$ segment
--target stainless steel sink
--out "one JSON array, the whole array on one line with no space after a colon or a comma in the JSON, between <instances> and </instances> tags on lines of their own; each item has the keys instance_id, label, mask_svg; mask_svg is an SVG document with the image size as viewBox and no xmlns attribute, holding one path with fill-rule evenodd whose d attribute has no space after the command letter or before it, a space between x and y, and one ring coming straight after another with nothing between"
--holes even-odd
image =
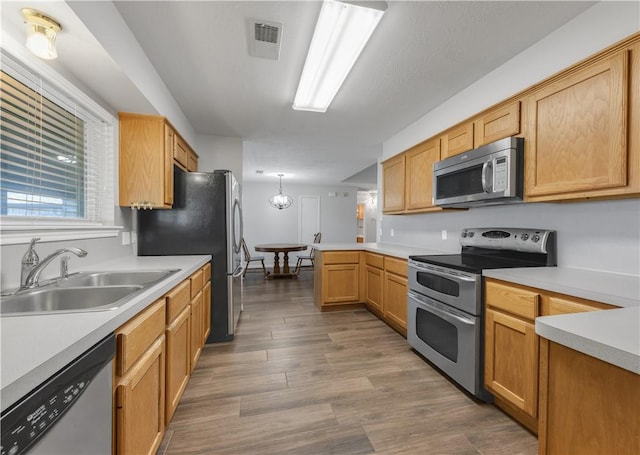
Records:
<instances>
[{"instance_id":1,"label":"stainless steel sink","mask_svg":"<svg viewBox=\"0 0 640 455\"><path fill-rule=\"evenodd\" d=\"M33 314L44 314L94 311L102 311L117 308L125 302L127 298L144 287L142 285L132 286L82 287L45 287L0 298L0 315L9 316Z\"/></svg>"},{"instance_id":2,"label":"stainless steel sink","mask_svg":"<svg viewBox=\"0 0 640 455\"><path fill-rule=\"evenodd\" d=\"M134 271L120 271L98 272L82 272L71 275L66 280L61 280L56 284L61 287L107 286L135 285L139 285L147 287L167 277L178 270L146 270L142 271L136 270Z\"/></svg>"},{"instance_id":3,"label":"stainless steel sink","mask_svg":"<svg viewBox=\"0 0 640 455\"><path fill-rule=\"evenodd\" d=\"M20 291L16 294L0 297L0 316L17 316L58 313L65 313L112 310L118 308L128 301L134 294L157 283L179 270L169 269L167 270L144 270L80 272L36 288Z\"/></svg>"}]
</instances>

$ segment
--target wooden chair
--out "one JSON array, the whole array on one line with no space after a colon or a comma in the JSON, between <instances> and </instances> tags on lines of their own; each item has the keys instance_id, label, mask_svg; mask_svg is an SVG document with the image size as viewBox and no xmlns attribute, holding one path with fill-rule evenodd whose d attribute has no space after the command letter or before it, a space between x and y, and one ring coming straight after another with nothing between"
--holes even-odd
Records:
<instances>
[{"instance_id":1,"label":"wooden chair","mask_svg":"<svg viewBox=\"0 0 640 455\"><path fill-rule=\"evenodd\" d=\"M315 248L311 247L308 255L298 255L297 260L296 266L294 272L297 276L299 273L302 266L302 262L305 260L309 260L311 262L311 266L313 269L314 264ZM319 232L314 235L313 243L321 243L321 233Z\"/></svg>"},{"instance_id":2,"label":"wooden chair","mask_svg":"<svg viewBox=\"0 0 640 455\"><path fill-rule=\"evenodd\" d=\"M242 242L242 247L245 258L246 263L247 263L244 271L241 277L245 277L249 267L250 262L254 261L255 262L259 261L262 265L264 276L267 277L267 271L264 262L264 256L251 256L250 252L243 237Z\"/></svg>"}]
</instances>

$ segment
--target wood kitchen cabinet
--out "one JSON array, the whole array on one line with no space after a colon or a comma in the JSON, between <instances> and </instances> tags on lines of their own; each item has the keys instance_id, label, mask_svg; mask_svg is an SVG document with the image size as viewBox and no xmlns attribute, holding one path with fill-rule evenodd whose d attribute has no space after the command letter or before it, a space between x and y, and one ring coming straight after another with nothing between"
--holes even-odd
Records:
<instances>
[{"instance_id":1,"label":"wood kitchen cabinet","mask_svg":"<svg viewBox=\"0 0 640 455\"><path fill-rule=\"evenodd\" d=\"M443 159L474 149L474 124L471 120L467 122L452 128L444 133L441 138L441 159Z\"/></svg>"},{"instance_id":2,"label":"wood kitchen cabinet","mask_svg":"<svg viewBox=\"0 0 640 455\"><path fill-rule=\"evenodd\" d=\"M204 274L202 268L190 276L190 281L191 285L190 287L191 301L190 305L191 309L191 348L190 352L191 358L191 373L194 370L202 350L203 344L204 319L203 288L203 280Z\"/></svg>"},{"instance_id":3,"label":"wood kitchen cabinet","mask_svg":"<svg viewBox=\"0 0 640 455\"><path fill-rule=\"evenodd\" d=\"M360 297L360 251L316 251L314 262L314 302L323 310L336 306L361 302Z\"/></svg>"},{"instance_id":4,"label":"wood kitchen cabinet","mask_svg":"<svg viewBox=\"0 0 640 455\"><path fill-rule=\"evenodd\" d=\"M440 145L440 139L438 138L432 140L426 141L410 149L405 153L406 179L406 211L426 211L425 209L439 209L441 208L433 205L433 165L440 160L441 156Z\"/></svg>"},{"instance_id":5,"label":"wood kitchen cabinet","mask_svg":"<svg viewBox=\"0 0 640 455\"><path fill-rule=\"evenodd\" d=\"M521 131L520 100L510 102L505 105L500 105L485 112L478 117L474 122L474 147L476 148L496 141L504 138L519 135Z\"/></svg>"},{"instance_id":6,"label":"wood kitchen cabinet","mask_svg":"<svg viewBox=\"0 0 640 455\"><path fill-rule=\"evenodd\" d=\"M203 272L203 279L204 283L203 292L203 310L204 315L203 326L203 340L202 344L204 345L211 332L211 294L212 290L211 277L211 263L208 263L202 268Z\"/></svg>"},{"instance_id":7,"label":"wood kitchen cabinet","mask_svg":"<svg viewBox=\"0 0 640 455\"><path fill-rule=\"evenodd\" d=\"M365 302L371 311L381 317L383 316L384 275L384 256L373 253L365 252L365 283L364 287L365 293Z\"/></svg>"},{"instance_id":8,"label":"wood kitchen cabinet","mask_svg":"<svg viewBox=\"0 0 640 455\"><path fill-rule=\"evenodd\" d=\"M119 113L119 205L143 208L171 208L173 204L173 168L174 164L185 170L197 170L198 156L187 143L164 117L129 113Z\"/></svg>"},{"instance_id":9,"label":"wood kitchen cabinet","mask_svg":"<svg viewBox=\"0 0 640 455\"><path fill-rule=\"evenodd\" d=\"M535 333L535 317L616 308L610 305L492 279L485 277L485 368L484 375L485 387L494 394L495 404L535 433L538 431L539 403L540 337Z\"/></svg>"},{"instance_id":10,"label":"wood kitchen cabinet","mask_svg":"<svg viewBox=\"0 0 640 455\"><path fill-rule=\"evenodd\" d=\"M538 339L535 333L534 320L539 314L540 295L537 293L487 280L485 288L486 295L485 300L486 313L485 326L485 387L495 395L523 413L526 420L526 425L536 431L536 424L538 401L537 384L538 368Z\"/></svg>"},{"instance_id":11,"label":"wood kitchen cabinet","mask_svg":"<svg viewBox=\"0 0 640 455\"><path fill-rule=\"evenodd\" d=\"M155 454L164 434L165 398L165 299L163 298L145 309L138 315L116 330L116 349L114 387L115 422L114 427L115 450L118 455Z\"/></svg>"},{"instance_id":12,"label":"wood kitchen cabinet","mask_svg":"<svg viewBox=\"0 0 640 455\"><path fill-rule=\"evenodd\" d=\"M596 195L626 186L628 161L627 151L628 121L629 51L623 50L603 60L576 71L534 92L528 99L529 111L528 144L526 158L526 194L529 200L545 200L583 198L591 194Z\"/></svg>"},{"instance_id":13,"label":"wood kitchen cabinet","mask_svg":"<svg viewBox=\"0 0 640 455\"><path fill-rule=\"evenodd\" d=\"M405 208L405 155L401 154L390 159L382 163L383 181L383 195L382 199L383 205L382 209L384 213L401 213Z\"/></svg>"},{"instance_id":14,"label":"wood kitchen cabinet","mask_svg":"<svg viewBox=\"0 0 640 455\"><path fill-rule=\"evenodd\" d=\"M408 272L407 260L384 256L384 283L383 314L384 318L389 324L406 337L407 323L407 303L408 281L407 276Z\"/></svg>"},{"instance_id":15,"label":"wood kitchen cabinet","mask_svg":"<svg viewBox=\"0 0 640 455\"><path fill-rule=\"evenodd\" d=\"M169 292L166 297L167 310L166 315L166 325L165 334L167 347L166 352L166 386L165 419L167 423L171 420L180 399L189 381L191 370L191 322L190 295L190 280L185 280Z\"/></svg>"},{"instance_id":16,"label":"wood kitchen cabinet","mask_svg":"<svg viewBox=\"0 0 640 455\"><path fill-rule=\"evenodd\" d=\"M602 454L633 455L640 453L640 375L545 339L541 337L539 455L598 455Z\"/></svg>"}]
</instances>

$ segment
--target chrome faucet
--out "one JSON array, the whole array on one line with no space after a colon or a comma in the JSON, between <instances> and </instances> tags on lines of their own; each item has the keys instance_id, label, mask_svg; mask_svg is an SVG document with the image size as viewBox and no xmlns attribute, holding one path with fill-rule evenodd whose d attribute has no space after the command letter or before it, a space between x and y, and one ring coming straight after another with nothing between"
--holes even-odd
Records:
<instances>
[{"instance_id":1,"label":"chrome faucet","mask_svg":"<svg viewBox=\"0 0 640 455\"><path fill-rule=\"evenodd\" d=\"M21 281L20 291L21 290L32 288L39 286L39 278L43 269L57 257L65 253L72 253L79 257L85 257L88 253L84 249L70 247L57 250L45 258L44 260L40 261L34 247L39 238L33 238L31 242L29 249L22 258Z\"/></svg>"}]
</instances>

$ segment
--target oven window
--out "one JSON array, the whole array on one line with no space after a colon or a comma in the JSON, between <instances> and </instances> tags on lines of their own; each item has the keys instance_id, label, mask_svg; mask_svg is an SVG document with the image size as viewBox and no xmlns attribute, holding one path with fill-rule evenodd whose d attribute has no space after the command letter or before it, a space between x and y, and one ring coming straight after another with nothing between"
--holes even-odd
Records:
<instances>
[{"instance_id":1,"label":"oven window","mask_svg":"<svg viewBox=\"0 0 640 455\"><path fill-rule=\"evenodd\" d=\"M440 199L482 193L484 192L482 185L482 164L443 175L437 177L437 198Z\"/></svg>"},{"instance_id":2,"label":"oven window","mask_svg":"<svg viewBox=\"0 0 640 455\"><path fill-rule=\"evenodd\" d=\"M458 350L458 332L456 326L442 319L436 315L417 307L416 320L416 334L422 341L441 354L453 362L457 362Z\"/></svg>"},{"instance_id":3,"label":"oven window","mask_svg":"<svg viewBox=\"0 0 640 455\"><path fill-rule=\"evenodd\" d=\"M453 280L436 275L431 274L427 272L417 272L416 280L421 285L431 290L450 296L459 297L460 289L459 283Z\"/></svg>"}]
</instances>

